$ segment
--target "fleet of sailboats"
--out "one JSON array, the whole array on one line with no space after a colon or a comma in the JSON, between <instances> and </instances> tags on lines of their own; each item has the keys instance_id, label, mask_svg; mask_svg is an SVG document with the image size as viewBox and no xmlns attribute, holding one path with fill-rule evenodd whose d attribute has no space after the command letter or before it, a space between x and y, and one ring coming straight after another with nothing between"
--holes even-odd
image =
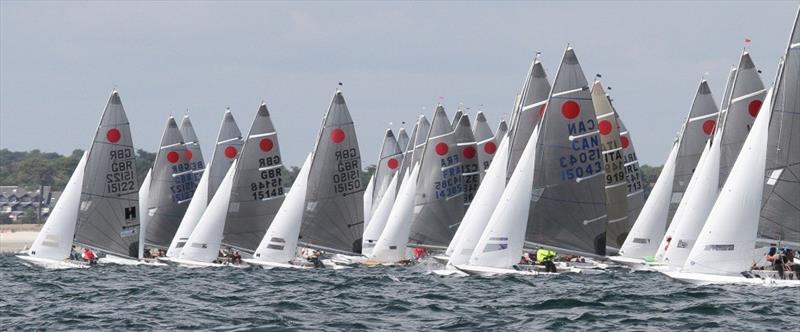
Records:
<instances>
[{"instance_id":1,"label":"fleet of sailboats","mask_svg":"<svg viewBox=\"0 0 800 332\"><path fill-rule=\"evenodd\" d=\"M243 266L247 264L272 268L296 268L407 264L430 256L445 267L436 274L451 275L543 274L536 267L519 261L530 250L552 250L581 261L564 262L557 272L604 269L610 264L657 271L671 278L692 283L739 283L800 287L800 277L763 268L766 248L800 248L800 22L797 17L774 83L765 86L750 53L743 50L738 65L731 69L719 107L706 80L700 80L688 113L673 142L660 175L647 198L631 133L626 127L599 75L589 84L573 47L567 45L551 85L537 52L515 101L509 122L501 121L495 133L482 110L472 120L468 108L459 108L451 120L440 103L430 119L420 114L409 134L405 128L385 130L373 175L366 182L362 175L362 158L354 123L341 90L336 90L322 120L317 138L291 186L279 145L278 134L265 103L260 104L247 135L242 135L229 109L225 112L209 163L204 162L199 139L187 114L179 123L169 116L153 164L141 184L137 178L134 148L129 124L118 91L111 94L89 149L83 154L62 195L30 249L19 255L23 261L48 268L80 268L90 266L75 257L75 246L99 251L105 264L158 264L151 253L155 250L161 261L191 267Z\"/></svg>"}]
</instances>

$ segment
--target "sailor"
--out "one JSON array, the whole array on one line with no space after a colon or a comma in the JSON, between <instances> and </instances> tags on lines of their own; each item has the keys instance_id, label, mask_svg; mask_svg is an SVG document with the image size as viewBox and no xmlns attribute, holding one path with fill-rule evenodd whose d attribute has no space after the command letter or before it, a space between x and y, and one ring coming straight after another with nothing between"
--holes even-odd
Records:
<instances>
[{"instance_id":1,"label":"sailor","mask_svg":"<svg viewBox=\"0 0 800 332\"><path fill-rule=\"evenodd\" d=\"M96 256L93 251L89 248L84 248L83 255L83 260L91 264L95 263L97 257Z\"/></svg>"},{"instance_id":2,"label":"sailor","mask_svg":"<svg viewBox=\"0 0 800 332\"><path fill-rule=\"evenodd\" d=\"M72 245L70 254L70 258L71 260L80 261L81 259L81 257L76 248L75 245Z\"/></svg>"},{"instance_id":3,"label":"sailor","mask_svg":"<svg viewBox=\"0 0 800 332\"><path fill-rule=\"evenodd\" d=\"M428 255L427 251L425 248L419 247L414 247L412 252L415 259L419 260L423 258Z\"/></svg>"},{"instance_id":4,"label":"sailor","mask_svg":"<svg viewBox=\"0 0 800 332\"><path fill-rule=\"evenodd\" d=\"M325 267L320 258L321 258L322 254L320 251L316 250L312 250L310 254L307 258L308 261L312 263L315 268L323 268Z\"/></svg>"},{"instance_id":5,"label":"sailor","mask_svg":"<svg viewBox=\"0 0 800 332\"><path fill-rule=\"evenodd\" d=\"M234 250L232 256L232 260L231 260L233 264L240 264L241 262L241 255L239 251L238 250Z\"/></svg>"},{"instance_id":6,"label":"sailor","mask_svg":"<svg viewBox=\"0 0 800 332\"><path fill-rule=\"evenodd\" d=\"M532 265L533 263L533 262L530 257L530 254L528 253L524 253L521 258L520 262L518 263L521 265Z\"/></svg>"},{"instance_id":7,"label":"sailor","mask_svg":"<svg viewBox=\"0 0 800 332\"><path fill-rule=\"evenodd\" d=\"M556 267L553 261L557 255L554 251L548 250L544 248L538 248L536 255L536 260L537 264L545 265L545 271L555 273L556 271Z\"/></svg>"}]
</instances>

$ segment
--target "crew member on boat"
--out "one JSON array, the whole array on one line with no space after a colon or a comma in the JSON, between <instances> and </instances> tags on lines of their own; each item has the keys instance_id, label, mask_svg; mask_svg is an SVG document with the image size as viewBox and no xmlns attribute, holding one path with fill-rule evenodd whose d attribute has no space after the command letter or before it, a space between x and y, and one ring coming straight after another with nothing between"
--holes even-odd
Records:
<instances>
[{"instance_id":1,"label":"crew member on boat","mask_svg":"<svg viewBox=\"0 0 800 332\"><path fill-rule=\"evenodd\" d=\"M89 248L84 248L82 259L87 262L91 264L92 264L96 262L97 257L93 251Z\"/></svg>"},{"instance_id":2,"label":"crew member on boat","mask_svg":"<svg viewBox=\"0 0 800 332\"><path fill-rule=\"evenodd\" d=\"M556 267L553 261L556 258L557 254L553 251L543 248L538 248L536 255L536 263L545 266L545 271L555 273L556 271Z\"/></svg>"}]
</instances>

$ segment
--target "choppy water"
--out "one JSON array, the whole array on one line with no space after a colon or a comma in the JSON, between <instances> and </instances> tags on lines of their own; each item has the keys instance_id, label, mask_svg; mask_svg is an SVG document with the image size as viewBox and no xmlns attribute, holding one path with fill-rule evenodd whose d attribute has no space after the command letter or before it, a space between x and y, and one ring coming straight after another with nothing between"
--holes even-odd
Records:
<instances>
[{"instance_id":1,"label":"choppy water","mask_svg":"<svg viewBox=\"0 0 800 332\"><path fill-rule=\"evenodd\" d=\"M85 330L209 329L222 330L351 330L355 329L430 330L435 329L468 330L486 329L503 330L562 329L571 330L635 330L692 329L797 331L800 308L800 290L767 288L755 286L692 286L671 280L657 273L616 270L600 275L567 274L543 277L510 276L491 278L440 277L426 273L428 266L359 268L347 270L265 270L253 267L245 269L190 269L177 267L119 266L110 265L87 269L48 271L25 266L13 256L3 254L0 258L0 324L3 330L56 329Z\"/></svg>"}]
</instances>

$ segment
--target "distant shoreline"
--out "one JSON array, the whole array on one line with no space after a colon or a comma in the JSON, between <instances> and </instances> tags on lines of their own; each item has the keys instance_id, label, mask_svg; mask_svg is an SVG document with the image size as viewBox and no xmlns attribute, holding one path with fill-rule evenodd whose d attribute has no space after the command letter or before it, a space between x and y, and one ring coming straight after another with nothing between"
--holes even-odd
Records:
<instances>
[{"instance_id":1,"label":"distant shoreline","mask_svg":"<svg viewBox=\"0 0 800 332\"><path fill-rule=\"evenodd\" d=\"M30 247L41 229L43 225L41 224L4 224L0 226L0 253L11 252L17 252Z\"/></svg>"}]
</instances>

